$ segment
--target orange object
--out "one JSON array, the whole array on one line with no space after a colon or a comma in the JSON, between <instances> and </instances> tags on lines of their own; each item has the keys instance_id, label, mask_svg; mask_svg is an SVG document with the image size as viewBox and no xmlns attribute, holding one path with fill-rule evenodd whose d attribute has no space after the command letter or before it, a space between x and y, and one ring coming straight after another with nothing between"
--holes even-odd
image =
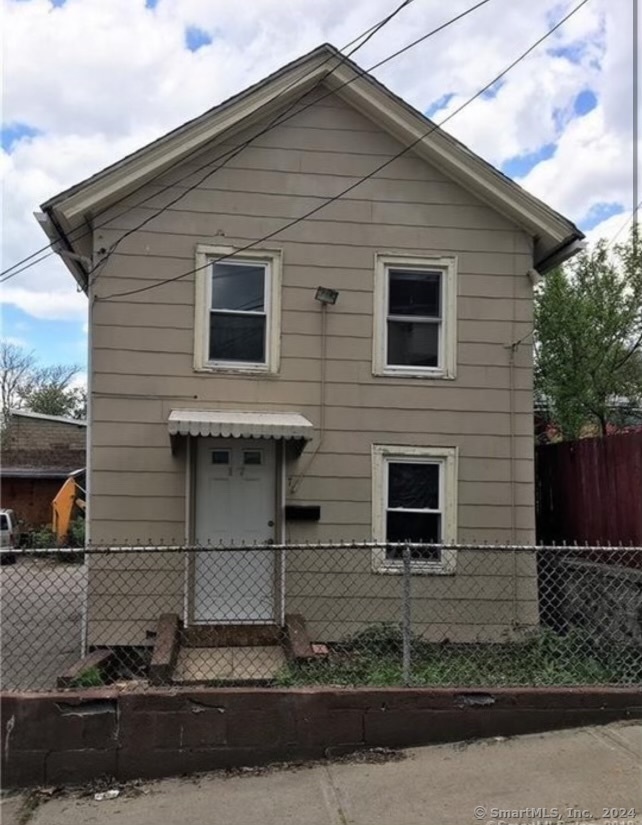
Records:
<instances>
[{"instance_id":1,"label":"orange object","mask_svg":"<svg viewBox=\"0 0 642 825\"><path fill-rule=\"evenodd\" d=\"M66 541L72 521L77 514L85 509L85 491L79 480L84 479L85 469L75 471L69 475L52 501L52 527L60 545Z\"/></svg>"}]
</instances>

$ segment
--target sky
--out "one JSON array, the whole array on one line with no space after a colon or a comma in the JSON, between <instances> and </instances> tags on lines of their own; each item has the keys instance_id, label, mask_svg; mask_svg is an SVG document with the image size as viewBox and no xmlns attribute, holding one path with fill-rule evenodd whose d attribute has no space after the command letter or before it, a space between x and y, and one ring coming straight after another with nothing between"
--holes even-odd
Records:
<instances>
[{"instance_id":1,"label":"sky","mask_svg":"<svg viewBox=\"0 0 642 825\"><path fill-rule=\"evenodd\" d=\"M47 243L33 216L41 202L218 103L325 41L340 48L391 12L398 0L255 0L233 3L228 0L0 0L4 60L0 168L3 181L2 270ZM620 233L632 211L632 0L591 0L562 28L490 90L447 123L446 130L579 225L591 240ZM484 7L374 72L375 77L438 123L493 78L576 4L557 0L491 0ZM57 256L50 257L1 286L2 337L33 351L43 363L76 363L83 366L86 360L86 300ZM353 57L364 69L473 4L475 0L415 0Z\"/></svg>"}]
</instances>

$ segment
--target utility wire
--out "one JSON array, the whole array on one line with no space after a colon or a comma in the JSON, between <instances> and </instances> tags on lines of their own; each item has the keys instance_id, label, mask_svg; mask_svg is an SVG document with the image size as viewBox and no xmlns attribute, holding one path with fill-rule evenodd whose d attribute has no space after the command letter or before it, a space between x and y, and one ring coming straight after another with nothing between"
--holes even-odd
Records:
<instances>
[{"instance_id":1,"label":"utility wire","mask_svg":"<svg viewBox=\"0 0 642 825\"><path fill-rule=\"evenodd\" d=\"M174 186L186 177L199 172L224 158L221 165L207 171L205 175L154 214L149 216L118 239L106 254L87 274L89 275L100 265L104 264L122 240L142 228L207 180L213 174L259 137L318 103L359 79L363 76L438 33L489 2L491 0L482 0L478 3L433 29L366 69L355 67L356 74L348 80L296 110L292 111L310 92L305 93L284 112L280 114L265 127L245 142L220 156L213 161L209 161L163 188L160 193L154 193L135 206L140 206L157 195ZM338 69L355 50L345 57L325 75L325 79ZM119 215L115 216L110 220L114 220L136 207L130 207ZM402 5L393 14L401 10Z\"/></svg>"},{"instance_id":2,"label":"utility wire","mask_svg":"<svg viewBox=\"0 0 642 825\"><path fill-rule=\"evenodd\" d=\"M642 199L634 208L626 220L608 242L607 246L611 246L621 234L629 225L635 217L637 213L642 207Z\"/></svg>"},{"instance_id":3,"label":"utility wire","mask_svg":"<svg viewBox=\"0 0 642 825\"><path fill-rule=\"evenodd\" d=\"M236 256L274 237L310 217L355 189L367 180L373 177L427 138L433 132L449 121L505 76L585 5L589 0L582 0L576 6L489 82L442 120L431 127L408 145L347 188L306 213L288 222L278 229L236 250L232 253L211 259L205 264L164 280L136 289L113 293L102 297L96 296L96 300L106 301L141 293L181 280L216 263Z\"/></svg>"},{"instance_id":4,"label":"utility wire","mask_svg":"<svg viewBox=\"0 0 642 825\"><path fill-rule=\"evenodd\" d=\"M310 90L305 90L283 113L279 113L262 129L251 138L229 153L222 163L202 176L153 214L148 216L135 226L123 233L111 246L106 254L87 271L88 280L98 267L103 267L94 279L94 283L104 270L104 265L114 253L121 242L145 226L181 200L187 195L202 185L207 179L240 154L249 145L259 137L274 128L289 116L293 116L293 111L304 98L308 96ZM399 13L414 0L404 0L395 9L375 26L367 34L330 69L319 82L323 82L350 58L355 52L361 48ZM285 94L297 81L293 82L279 93L275 99ZM208 162L205 166L210 166L212 162Z\"/></svg>"},{"instance_id":5,"label":"utility wire","mask_svg":"<svg viewBox=\"0 0 642 825\"><path fill-rule=\"evenodd\" d=\"M357 67L357 74L335 88L330 90L319 98L309 103L285 117L281 114L279 120L273 123L269 127L256 134L238 147L234 147L213 160L209 160L194 170L189 170L186 174L170 184L151 194L141 201L127 208L120 213L110 218L110 220L89 229L84 229L81 234L72 239L77 240L93 231L101 228L110 222L117 219L132 210L140 207L153 198L172 188L186 178L224 159L233 154L238 154L237 150L244 148L267 131L294 117L325 98L332 95L354 82L367 73L371 72L402 54L488 3L491 0L481 0L476 4L432 30L407 44L364 70ZM111 209L122 201L154 181L158 177L166 172L164 171L146 181L133 190L114 202L108 207ZM193 155L203 152L204 147L200 146L188 152L183 158L182 163ZM380 24L380 22L351 42L353 43L368 34ZM34 265L55 253L51 252L34 262ZM49 244L38 252L51 248L54 244ZM13 273L2 279L0 283L12 277ZM220 167L210 171L214 173ZM328 60L334 59L332 55ZM336 71L337 66L331 71ZM31 257L39 253L34 253Z\"/></svg>"},{"instance_id":6,"label":"utility wire","mask_svg":"<svg viewBox=\"0 0 642 825\"><path fill-rule=\"evenodd\" d=\"M13 266L20 266L20 268L14 270L0 280L0 284L23 272L40 263L55 253L53 251L47 252L34 260L30 260L37 256L39 252L43 252L43 248L38 252L34 253L21 261L22 267L19 263ZM44 247L45 251L48 247Z\"/></svg>"},{"instance_id":7,"label":"utility wire","mask_svg":"<svg viewBox=\"0 0 642 825\"><path fill-rule=\"evenodd\" d=\"M352 40L341 49L342 52L355 46L350 52L346 54L338 64L329 72L327 76L337 69L342 63L358 50L364 46L373 36L407 6L411 4L415 0L403 0L403 2L384 18L376 23ZM18 274L28 267L21 266L29 261L34 265L56 253L53 249L54 241L42 247L4 270L0 272L0 276L8 276L12 277ZM113 209L113 207L152 182L158 175L146 181L138 187L133 190L128 192L109 206L109 209ZM101 227L102 225L91 228L83 228L81 234L71 238L74 233L70 233L69 239L76 241ZM140 206L152 198L157 196L160 192L154 192L152 195L141 202L132 206L117 216L119 217L129 211ZM227 155L229 160L235 156L236 149L232 149L214 161L210 161L207 165L211 165ZM203 150L203 146L199 146L187 154L183 159L183 161L187 159L194 154L199 153ZM275 98L275 100L287 93L294 83L299 83L298 79L281 91ZM47 250L52 250L38 260L34 261L31 260L36 257ZM237 148L243 148L259 136L255 134L254 138ZM333 54L326 59L326 64L334 58ZM0 280L1 284L10 277L5 277ZM161 192L176 184L174 183L164 188ZM292 106L296 106L299 101L298 99ZM18 271L12 271L20 267ZM198 171L204 167L199 167Z\"/></svg>"}]
</instances>

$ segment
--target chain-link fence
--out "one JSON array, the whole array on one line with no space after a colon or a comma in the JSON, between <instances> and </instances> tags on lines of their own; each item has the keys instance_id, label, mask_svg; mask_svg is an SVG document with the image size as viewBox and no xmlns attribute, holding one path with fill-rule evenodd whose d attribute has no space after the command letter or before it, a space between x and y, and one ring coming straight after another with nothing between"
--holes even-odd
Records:
<instances>
[{"instance_id":1,"label":"chain-link fence","mask_svg":"<svg viewBox=\"0 0 642 825\"><path fill-rule=\"evenodd\" d=\"M1 569L2 646L2 687L6 690L41 690L116 685L124 690L156 685L369 685L461 686L627 684L642 683L642 548L549 547L348 543L329 544L209 547L156 546L94 547L85 550L18 551Z\"/></svg>"}]
</instances>

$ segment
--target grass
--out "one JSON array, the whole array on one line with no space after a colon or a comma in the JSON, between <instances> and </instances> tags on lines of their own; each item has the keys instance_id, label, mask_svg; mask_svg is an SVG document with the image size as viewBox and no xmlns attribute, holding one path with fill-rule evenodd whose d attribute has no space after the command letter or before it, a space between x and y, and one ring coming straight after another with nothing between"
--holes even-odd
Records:
<instances>
[{"instance_id":1,"label":"grass","mask_svg":"<svg viewBox=\"0 0 642 825\"><path fill-rule=\"evenodd\" d=\"M412 642L411 684L417 686L586 685L633 684L642 682L642 652L634 646L606 644L589 637L583 631L576 629L563 636L545 629L526 641L496 644L434 644L415 638ZM392 625L373 625L357 635L333 646L327 658L299 664L289 664L276 678L280 686L333 685L342 686L397 686L403 683L401 635L398 628Z\"/></svg>"}]
</instances>

